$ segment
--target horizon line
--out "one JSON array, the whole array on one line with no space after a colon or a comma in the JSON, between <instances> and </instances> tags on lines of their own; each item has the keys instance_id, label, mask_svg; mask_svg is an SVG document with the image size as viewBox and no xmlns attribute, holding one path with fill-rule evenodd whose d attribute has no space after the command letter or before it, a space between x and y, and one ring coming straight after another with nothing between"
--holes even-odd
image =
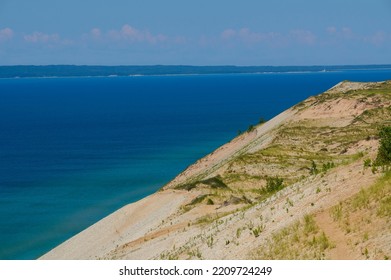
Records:
<instances>
[{"instance_id":1,"label":"horizon line","mask_svg":"<svg viewBox=\"0 0 391 280\"><path fill-rule=\"evenodd\" d=\"M342 67L351 66L355 67L364 66L391 66L391 62L389 63L384 63L380 64L376 63L372 64L315 64L301 65L297 64L287 65L236 65L232 64L210 65L203 65L181 64L115 64L111 65L97 64L20 64L4 65L0 65L0 67L38 67L61 66L88 67L235 67L239 68L262 67Z\"/></svg>"}]
</instances>

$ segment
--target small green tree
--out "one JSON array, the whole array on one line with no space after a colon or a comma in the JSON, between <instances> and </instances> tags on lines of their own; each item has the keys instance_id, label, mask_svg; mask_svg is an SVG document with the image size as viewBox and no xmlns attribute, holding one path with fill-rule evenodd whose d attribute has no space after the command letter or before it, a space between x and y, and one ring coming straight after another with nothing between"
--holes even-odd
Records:
<instances>
[{"instance_id":1,"label":"small green tree","mask_svg":"<svg viewBox=\"0 0 391 280\"><path fill-rule=\"evenodd\" d=\"M266 180L266 186L265 188L267 192L275 192L280 190L285 187L283 183L284 180L282 178L276 177L268 177Z\"/></svg>"},{"instance_id":2,"label":"small green tree","mask_svg":"<svg viewBox=\"0 0 391 280\"><path fill-rule=\"evenodd\" d=\"M364 162L363 167L364 165L364 169L368 168L372 166L372 160L370 159L365 159Z\"/></svg>"},{"instance_id":3,"label":"small green tree","mask_svg":"<svg viewBox=\"0 0 391 280\"><path fill-rule=\"evenodd\" d=\"M328 163L323 163L322 170L324 172L326 172L330 169L335 167L335 164L332 162L326 162Z\"/></svg>"},{"instance_id":4,"label":"small green tree","mask_svg":"<svg viewBox=\"0 0 391 280\"><path fill-rule=\"evenodd\" d=\"M310 169L310 173L311 175L315 175L318 174L319 170L318 172L317 166L314 160L312 160Z\"/></svg>"},{"instance_id":5,"label":"small green tree","mask_svg":"<svg viewBox=\"0 0 391 280\"><path fill-rule=\"evenodd\" d=\"M391 127L389 126L387 127L383 127L381 128L379 133L380 139L380 147L379 147L377 156L375 161L375 165L380 166L389 165L391 162Z\"/></svg>"},{"instance_id":6,"label":"small green tree","mask_svg":"<svg viewBox=\"0 0 391 280\"><path fill-rule=\"evenodd\" d=\"M250 125L247 130L248 134L249 133L255 130L255 126L254 125Z\"/></svg>"}]
</instances>

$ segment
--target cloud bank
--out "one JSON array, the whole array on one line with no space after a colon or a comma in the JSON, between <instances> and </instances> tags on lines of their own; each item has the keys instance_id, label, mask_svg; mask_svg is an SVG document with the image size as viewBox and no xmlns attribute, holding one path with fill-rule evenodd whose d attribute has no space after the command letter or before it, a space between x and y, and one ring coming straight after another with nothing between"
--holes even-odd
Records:
<instances>
[{"instance_id":1,"label":"cloud bank","mask_svg":"<svg viewBox=\"0 0 391 280\"><path fill-rule=\"evenodd\" d=\"M119 63L131 64L138 63L154 63L168 64L172 63L195 64L209 61L213 64L239 63L237 61L247 64L273 64L274 60L278 61L282 60L313 64L328 59L351 57L349 61L340 63L352 63L363 57L375 56L377 49L386 59L391 57L387 52L391 47L391 34L381 30L373 30L372 33L364 34L356 32L347 26L329 26L316 32L308 29L294 29L276 32L272 30L260 31L244 27L223 29L219 32L198 35L190 34L182 34L168 35L161 32L154 32L126 24L114 29L95 27L81 34L75 34L67 38L58 33L51 33L40 31L25 33L15 30L10 27L0 28L0 53L3 61L16 61L8 63L24 63L18 61L19 57L14 49L23 50L24 57L45 57L45 64L56 63L60 57L62 63L81 64L88 56L88 63L103 64L112 59L112 64ZM311 63L303 61L311 59ZM368 49L373 51L368 55Z\"/></svg>"},{"instance_id":2,"label":"cloud bank","mask_svg":"<svg viewBox=\"0 0 391 280\"><path fill-rule=\"evenodd\" d=\"M14 34L13 30L7 27L3 29L0 29L0 42L2 41L6 41L12 39L12 38Z\"/></svg>"},{"instance_id":3,"label":"cloud bank","mask_svg":"<svg viewBox=\"0 0 391 280\"><path fill-rule=\"evenodd\" d=\"M97 40L104 41L108 43L112 42L113 43L121 41L131 43L142 43L155 44L167 41L168 37L162 34L153 34L146 30L140 30L128 24L124 24L120 29L113 29L106 32L102 31L101 29L96 27L90 30L90 32L84 36L84 40Z\"/></svg>"}]
</instances>

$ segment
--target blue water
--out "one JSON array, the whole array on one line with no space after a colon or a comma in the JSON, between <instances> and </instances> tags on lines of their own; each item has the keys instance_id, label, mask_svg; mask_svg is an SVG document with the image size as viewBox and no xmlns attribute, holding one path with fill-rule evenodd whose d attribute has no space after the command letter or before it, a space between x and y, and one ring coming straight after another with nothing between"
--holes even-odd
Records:
<instances>
[{"instance_id":1,"label":"blue water","mask_svg":"<svg viewBox=\"0 0 391 280\"><path fill-rule=\"evenodd\" d=\"M231 139L250 125L258 122L260 117L268 119L309 96L320 93L342 80L373 81L391 79L391 70L365 70L319 73L257 74L123 77L107 78L49 78L0 79L0 259L34 259L118 208L154 192L193 162Z\"/></svg>"}]
</instances>

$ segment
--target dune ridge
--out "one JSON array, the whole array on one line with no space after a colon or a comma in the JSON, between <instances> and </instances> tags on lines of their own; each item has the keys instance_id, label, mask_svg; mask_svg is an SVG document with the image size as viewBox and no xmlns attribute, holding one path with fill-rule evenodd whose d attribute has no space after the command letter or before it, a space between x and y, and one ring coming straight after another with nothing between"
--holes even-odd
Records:
<instances>
[{"instance_id":1,"label":"dune ridge","mask_svg":"<svg viewBox=\"0 0 391 280\"><path fill-rule=\"evenodd\" d=\"M267 122L250 129L187 168L159 191L137 202L127 205L73 237L44 255L40 259L278 259L388 259L391 255L391 222L387 213L383 215L379 209L386 203L384 199L391 196L391 182L389 176L381 171L364 165L365 161L374 160L379 144L378 129L391 121L391 81L372 83L359 83L344 81L322 94L311 97L283 112ZM376 194L375 189L381 189L381 197ZM361 206L360 201L370 201Z\"/></svg>"}]
</instances>

